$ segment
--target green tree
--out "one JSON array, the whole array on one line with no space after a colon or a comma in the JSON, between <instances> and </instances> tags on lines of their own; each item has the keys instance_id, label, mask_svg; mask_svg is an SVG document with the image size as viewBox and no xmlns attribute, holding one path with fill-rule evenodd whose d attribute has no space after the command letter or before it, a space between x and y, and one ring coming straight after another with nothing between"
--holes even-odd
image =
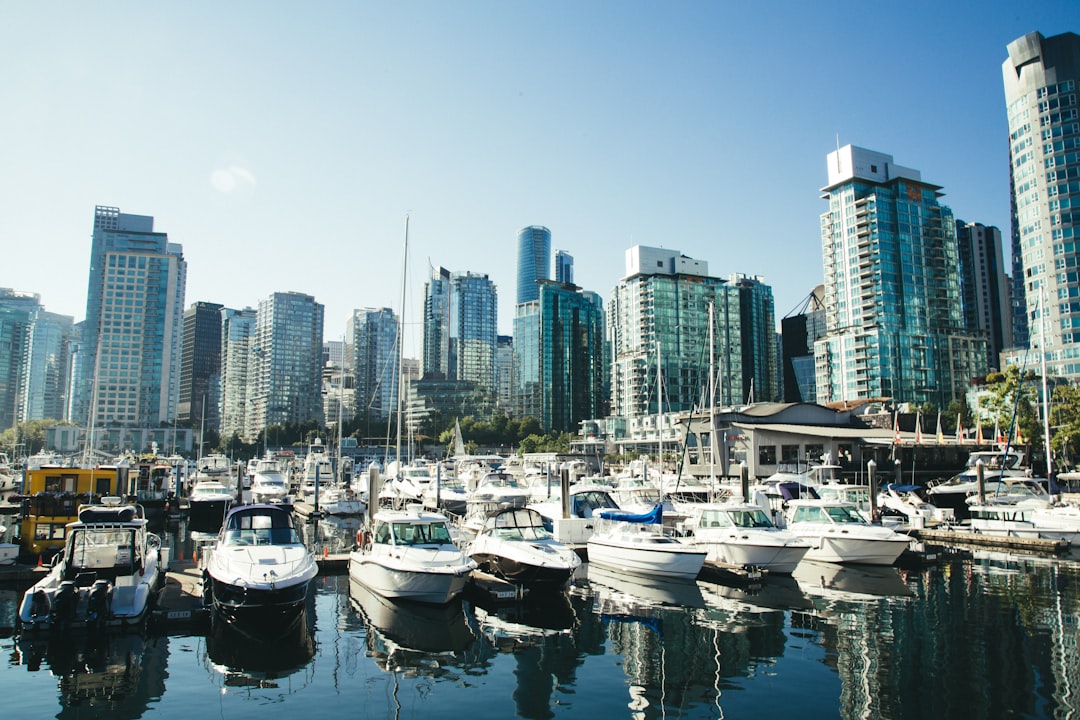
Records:
<instances>
[{"instance_id":1,"label":"green tree","mask_svg":"<svg viewBox=\"0 0 1080 720\"><path fill-rule=\"evenodd\" d=\"M1053 392L1050 405L1051 445L1054 457L1054 465L1073 466L1073 459L1080 455L1080 388L1072 385L1059 385Z\"/></svg>"},{"instance_id":2,"label":"green tree","mask_svg":"<svg viewBox=\"0 0 1080 720\"><path fill-rule=\"evenodd\" d=\"M980 402L980 410L986 414L990 423L996 423L1002 435L1007 434L1012 427L1014 412L1019 429L1025 441L1029 442L1033 453L1042 449L1042 440L1037 428L1038 424L1036 410L1038 403L1038 393L1035 374L1029 371L1021 378L1020 368L1014 365L1009 367L1004 373L992 373L987 376L986 388L991 394L989 398Z\"/></svg>"}]
</instances>

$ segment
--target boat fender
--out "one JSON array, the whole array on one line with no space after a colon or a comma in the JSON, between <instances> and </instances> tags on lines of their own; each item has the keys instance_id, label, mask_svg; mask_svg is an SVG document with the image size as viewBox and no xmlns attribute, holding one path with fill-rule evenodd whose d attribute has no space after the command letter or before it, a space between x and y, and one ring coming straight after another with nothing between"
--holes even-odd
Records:
<instances>
[{"instance_id":1,"label":"boat fender","mask_svg":"<svg viewBox=\"0 0 1080 720\"><path fill-rule=\"evenodd\" d=\"M362 547L366 545L368 541L367 532L363 529L359 529L356 534L356 542L357 546Z\"/></svg>"}]
</instances>

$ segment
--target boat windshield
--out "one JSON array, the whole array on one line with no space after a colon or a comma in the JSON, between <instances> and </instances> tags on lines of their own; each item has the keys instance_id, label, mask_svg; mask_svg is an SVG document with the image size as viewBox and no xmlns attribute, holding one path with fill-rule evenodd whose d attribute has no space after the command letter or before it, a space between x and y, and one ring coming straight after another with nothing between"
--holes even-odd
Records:
<instances>
[{"instance_id":1,"label":"boat windshield","mask_svg":"<svg viewBox=\"0 0 1080 720\"><path fill-rule=\"evenodd\" d=\"M865 524L864 519L859 514L854 506L846 505L829 505L827 506L800 506L796 508L792 522L828 523L843 524Z\"/></svg>"},{"instance_id":2,"label":"boat windshield","mask_svg":"<svg viewBox=\"0 0 1080 720\"><path fill-rule=\"evenodd\" d=\"M243 546L252 545L290 545L299 544L300 540L295 530L291 528L260 528L258 529L230 529L225 534L225 545Z\"/></svg>"},{"instance_id":3,"label":"boat windshield","mask_svg":"<svg viewBox=\"0 0 1080 720\"><path fill-rule=\"evenodd\" d=\"M448 529L445 523L412 522L396 522L388 524L383 522L376 530L374 541L376 543L408 546L417 545L439 545L452 544L452 540Z\"/></svg>"}]
</instances>

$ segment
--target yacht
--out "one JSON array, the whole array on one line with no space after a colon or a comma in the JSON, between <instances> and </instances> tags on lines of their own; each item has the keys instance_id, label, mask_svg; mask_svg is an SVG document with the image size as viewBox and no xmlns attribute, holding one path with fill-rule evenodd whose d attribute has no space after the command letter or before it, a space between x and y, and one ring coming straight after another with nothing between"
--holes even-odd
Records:
<instances>
[{"instance_id":1,"label":"yacht","mask_svg":"<svg viewBox=\"0 0 1080 720\"><path fill-rule=\"evenodd\" d=\"M699 575L708 551L662 532L662 505L658 504L651 512L642 514L614 511L601 512L601 528L587 540L588 563L619 571L649 577L692 580Z\"/></svg>"},{"instance_id":2,"label":"yacht","mask_svg":"<svg viewBox=\"0 0 1080 720\"><path fill-rule=\"evenodd\" d=\"M996 492L1001 481L1007 478L1024 477L1027 471L1023 466L1024 455L1012 447L1008 453L1001 451L973 451L969 455L966 467L959 473L949 478L930 484L926 492L927 501L939 508L952 510L957 521L969 518L967 498L978 493L977 466L980 461L983 466L984 492L992 494Z\"/></svg>"},{"instance_id":3,"label":"yacht","mask_svg":"<svg viewBox=\"0 0 1080 720\"><path fill-rule=\"evenodd\" d=\"M195 482L188 499L189 504L188 523L191 528L203 532L215 532L220 529L227 512L235 500L235 492L219 480L202 477Z\"/></svg>"},{"instance_id":4,"label":"yacht","mask_svg":"<svg viewBox=\"0 0 1080 720\"><path fill-rule=\"evenodd\" d=\"M868 523L854 504L820 499L800 499L789 501L786 518L786 529L795 535L808 541L812 548L805 554L806 559L830 562L892 565L910 544L912 537L894 531L886 527Z\"/></svg>"},{"instance_id":5,"label":"yacht","mask_svg":"<svg viewBox=\"0 0 1080 720\"><path fill-rule=\"evenodd\" d=\"M404 599L433 604L446 604L460 595L476 563L469 559L453 541L447 519L444 515L424 510L420 504L414 502L403 509L382 509L374 514L370 527L359 532L357 546L349 555L349 576L385 598Z\"/></svg>"},{"instance_id":6,"label":"yacht","mask_svg":"<svg viewBox=\"0 0 1080 720\"><path fill-rule=\"evenodd\" d=\"M103 497L100 504L84 505L79 508L77 521L68 524L64 549L55 558L47 575L24 592L17 617L25 632L42 631L65 632L76 628L101 629L114 626L137 627L146 621L163 584L164 571L160 537L148 531L148 522L138 505L121 504L120 497Z\"/></svg>"},{"instance_id":7,"label":"yacht","mask_svg":"<svg viewBox=\"0 0 1080 720\"><path fill-rule=\"evenodd\" d=\"M280 467L278 461L267 458L257 460L252 475L250 492L252 504L275 504L292 505L291 498L286 478Z\"/></svg>"},{"instance_id":8,"label":"yacht","mask_svg":"<svg viewBox=\"0 0 1080 720\"><path fill-rule=\"evenodd\" d=\"M753 504L734 502L730 503L701 505L683 526L694 544L708 551L709 561L740 567L760 568L772 574L790 575L811 549L810 542L776 526L768 517L762 508Z\"/></svg>"},{"instance_id":9,"label":"yacht","mask_svg":"<svg viewBox=\"0 0 1080 720\"><path fill-rule=\"evenodd\" d=\"M303 613L311 579L317 575L318 567L310 551L303 544L292 521L292 513L278 505L257 504L233 507L229 512L215 544L199 556L203 574L204 601L213 606L215 612L227 622L259 628L261 632L274 631L286 632Z\"/></svg>"},{"instance_id":10,"label":"yacht","mask_svg":"<svg viewBox=\"0 0 1080 720\"><path fill-rule=\"evenodd\" d=\"M581 564L581 559L573 550L556 540L544 525L544 518L533 508L510 508L497 510L489 516L474 539L469 543L467 552L481 570L528 589L555 587L561 587L568 582L572 574Z\"/></svg>"}]
</instances>

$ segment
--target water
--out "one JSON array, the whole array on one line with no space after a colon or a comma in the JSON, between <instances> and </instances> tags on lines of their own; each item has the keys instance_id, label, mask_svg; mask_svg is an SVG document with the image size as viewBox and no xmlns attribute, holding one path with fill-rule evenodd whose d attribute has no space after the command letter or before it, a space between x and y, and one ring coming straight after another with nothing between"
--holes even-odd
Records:
<instances>
[{"instance_id":1,"label":"water","mask_svg":"<svg viewBox=\"0 0 1080 720\"><path fill-rule=\"evenodd\" d=\"M981 553L916 570L801 565L796 578L772 578L756 589L703 582L644 586L624 576L586 567L568 593L504 607L469 601L443 608L394 605L369 594L343 576L319 577L310 598L305 624L283 642L270 646L215 626L205 635L114 636L99 645L59 641L36 645L13 636L0 638L0 715L6 718L265 718L268 712L303 718L551 718L555 717L694 718L800 717L809 718L1065 718L1080 714L1079 563ZM313 544L347 543L348 522L306 528ZM0 627L13 626L17 591L0 588Z\"/></svg>"}]
</instances>

